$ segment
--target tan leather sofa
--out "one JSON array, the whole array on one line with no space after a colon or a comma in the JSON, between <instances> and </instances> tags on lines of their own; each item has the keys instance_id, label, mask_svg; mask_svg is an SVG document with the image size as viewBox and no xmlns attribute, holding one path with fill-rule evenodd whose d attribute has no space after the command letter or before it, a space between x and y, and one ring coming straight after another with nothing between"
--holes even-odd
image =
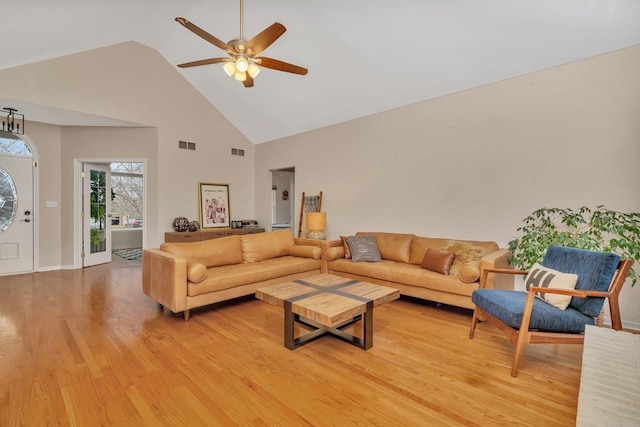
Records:
<instances>
[{"instance_id":1,"label":"tan leather sofa","mask_svg":"<svg viewBox=\"0 0 640 427\"><path fill-rule=\"evenodd\" d=\"M163 243L159 249L143 250L143 292L163 306L175 313L184 312L185 321L190 319L190 309L222 301L253 294L257 288L309 276L321 273L322 262L321 258L326 242L316 240L294 238L288 228L272 232L231 236L197 242L179 243Z\"/></svg>"},{"instance_id":2,"label":"tan leather sofa","mask_svg":"<svg viewBox=\"0 0 640 427\"><path fill-rule=\"evenodd\" d=\"M354 262L350 259L346 259L342 241L334 240L329 242L323 258L328 273L396 288L404 295L461 307L472 309L471 293L478 288L481 271L486 268L511 268L508 263L510 252L506 249L500 249L496 242L465 241L480 249L480 260L473 265L468 265L457 275L446 275L420 267L428 248L439 252L445 243L450 243L452 239L421 237L411 234L405 234L374 232L359 232L357 236L374 235L382 260L381 262ZM513 275L495 275L490 273L487 288L513 289Z\"/></svg>"}]
</instances>

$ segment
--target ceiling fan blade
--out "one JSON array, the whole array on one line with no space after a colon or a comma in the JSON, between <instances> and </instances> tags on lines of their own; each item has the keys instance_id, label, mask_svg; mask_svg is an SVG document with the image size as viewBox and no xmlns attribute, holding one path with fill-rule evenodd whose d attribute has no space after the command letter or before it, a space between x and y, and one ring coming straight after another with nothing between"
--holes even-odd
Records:
<instances>
[{"instance_id":1,"label":"ceiling fan blade","mask_svg":"<svg viewBox=\"0 0 640 427\"><path fill-rule=\"evenodd\" d=\"M264 30L260 33L247 42L246 47L252 50L254 55L256 55L263 51L267 48L279 38L287 29L280 23L277 22L272 25Z\"/></svg>"},{"instance_id":2,"label":"ceiling fan blade","mask_svg":"<svg viewBox=\"0 0 640 427\"><path fill-rule=\"evenodd\" d=\"M247 72L246 77L246 78L243 82L244 87L246 88L250 88L254 86L254 80Z\"/></svg>"},{"instance_id":3,"label":"ceiling fan blade","mask_svg":"<svg viewBox=\"0 0 640 427\"><path fill-rule=\"evenodd\" d=\"M205 59L186 63L176 65L179 66L177 67L184 68L205 65L215 64L228 61L231 59L229 58L213 58L209 59Z\"/></svg>"},{"instance_id":4,"label":"ceiling fan blade","mask_svg":"<svg viewBox=\"0 0 640 427\"><path fill-rule=\"evenodd\" d=\"M223 50L227 51L229 53L233 53L233 49L224 42L215 37L191 22L181 17L176 17L175 20L186 28L207 41Z\"/></svg>"},{"instance_id":5,"label":"ceiling fan blade","mask_svg":"<svg viewBox=\"0 0 640 427\"><path fill-rule=\"evenodd\" d=\"M281 61L269 58L263 57L255 58L257 64L263 67L272 69L296 74L305 75L309 72L307 69L302 67ZM259 64L257 60L260 60Z\"/></svg>"}]
</instances>

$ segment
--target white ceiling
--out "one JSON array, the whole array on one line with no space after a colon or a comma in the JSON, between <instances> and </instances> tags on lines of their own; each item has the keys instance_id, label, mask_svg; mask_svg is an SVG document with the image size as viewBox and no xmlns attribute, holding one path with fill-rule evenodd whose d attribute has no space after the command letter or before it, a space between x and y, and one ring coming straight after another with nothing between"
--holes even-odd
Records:
<instances>
[{"instance_id":1,"label":"white ceiling","mask_svg":"<svg viewBox=\"0 0 640 427\"><path fill-rule=\"evenodd\" d=\"M244 37L249 39L276 21L285 25L287 32L262 54L308 68L309 74L302 76L265 69L256 78L254 88L248 89L225 74L220 64L179 70L202 94L254 143L260 143L407 105L630 46L640 44L640 0L407 0L394 2L387 0L245 0ZM239 37L239 0L21 0L7 3L2 8L3 17L0 31L0 69L21 65L132 40L154 48L172 64L227 55L174 22L176 15L186 18L223 41ZM12 102L0 95L0 101L20 110L29 120L66 125L128 125L118 121Z\"/></svg>"}]
</instances>

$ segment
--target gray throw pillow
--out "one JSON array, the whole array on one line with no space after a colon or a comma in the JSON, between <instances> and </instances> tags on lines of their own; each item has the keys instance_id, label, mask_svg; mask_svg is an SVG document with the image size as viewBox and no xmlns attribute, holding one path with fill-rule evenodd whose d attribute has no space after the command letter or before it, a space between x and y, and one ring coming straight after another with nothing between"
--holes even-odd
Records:
<instances>
[{"instance_id":1,"label":"gray throw pillow","mask_svg":"<svg viewBox=\"0 0 640 427\"><path fill-rule=\"evenodd\" d=\"M346 239L350 249L352 262L364 261L369 262L380 262L381 258L376 241L374 236L348 236Z\"/></svg>"}]
</instances>

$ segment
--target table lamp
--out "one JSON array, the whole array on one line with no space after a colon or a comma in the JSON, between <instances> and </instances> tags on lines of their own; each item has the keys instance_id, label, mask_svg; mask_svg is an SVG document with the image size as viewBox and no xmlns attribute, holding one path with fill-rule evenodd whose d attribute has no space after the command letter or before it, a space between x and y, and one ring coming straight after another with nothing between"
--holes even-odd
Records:
<instances>
[{"instance_id":1,"label":"table lamp","mask_svg":"<svg viewBox=\"0 0 640 427\"><path fill-rule=\"evenodd\" d=\"M323 240L326 238L326 212L308 212L306 215L306 224L308 232L306 237L309 238Z\"/></svg>"}]
</instances>

